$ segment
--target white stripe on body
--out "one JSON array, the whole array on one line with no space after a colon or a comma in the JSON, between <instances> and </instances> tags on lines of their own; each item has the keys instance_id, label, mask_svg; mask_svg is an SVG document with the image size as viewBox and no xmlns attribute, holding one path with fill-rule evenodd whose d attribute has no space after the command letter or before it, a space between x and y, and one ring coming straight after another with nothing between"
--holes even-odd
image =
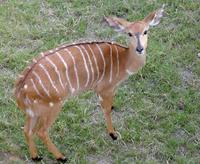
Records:
<instances>
[{"instance_id":1,"label":"white stripe on body","mask_svg":"<svg viewBox=\"0 0 200 164\"><path fill-rule=\"evenodd\" d=\"M86 68L87 76L87 80L85 84L85 87L87 87L89 82L90 76L89 71L85 57L80 47L76 46L73 47L75 47L79 50L83 59L85 68Z\"/></svg>"},{"instance_id":2,"label":"white stripe on body","mask_svg":"<svg viewBox=\"0 0 200 164\"><path fill-rule=\"evenodd\" d=\"M88 43L88 48L89 48L92 54L93 58L94 59L97 71L97 78L95 83L97 83L97 82L99 79L99 69L97 60L93 51L89 44Z\"/></svg>"},{"instance_id":3,"label":"white stripe on body","mask_svg":"<svg viewBox=\"0 0 200 164\"><path fill-rule=\"evenodd\" d=\"M63 64L65 68L66 72L66 76L70 89L71 93L73 94L75 90L72 86L69 76L68 71L68 66L64 59L60 53L56 52L56 54L59 58ZM67 83L66 84L67 86Z\"/></svg>"},{"instance_id":4,"label":"white stripe on body","mask_svg":"<svg viewBox=\"0 0 200 164\"><path fill-rule=\"evenodd\" d=\"M46 57L45 59L52 65L59 79L59 81L63 89L65 89L63 82L62 82L60 73L57 67L50 58Z\"/></svg>"},{"instance_id":5,"label":"white stripe on body","mask_svg":"<svg viewBox=\"0 0 200 164\"><path fill-rule=\"evenodd\" d=\"M114 46L117 53L117 70L116 77L120 76L119 75L119 55L118 50L115 44Z\"/></svg>"},{"instance_id":6,"label":"white stripe on body","mask_svg":"<svg viewBox=\"0 0 200 164\"><path fill-rule=\"evenodd\" d=\"M32 78L31 81L31 82L35 91L38 95L38 96L43 97L36 86Z\"/></svg>"},{"instance_id":7,"label":"white stripe on body","mask_svg":"<svg viewBox=\"0 0 200 164\"><path fill-rule=\"evenodd\" d=\"M106 65L105 59L102 51L99 45L97 43L96 45L97 47L103 60L103 73L101 77L98 82L99 83L102 81L105 75Z\"/></svg>"},{"instance_id":8,"label":"white stripe on body","mask_svg":"<svg viewBox=\"0 0 200 164\"><path fill-rule=\"evenodd\" d=\"M85 51L88 58L91 69L92 73L92 77L91 86L93 84L94 80L94 71L91 59L90 58L89 54L85 47L82 45L81 44L81 48L85 50L83 51Z\"/></svg>"},{"instance_id":9,"label":"white stripe on body","mask_svg":"<svg viewBox=\"0 0 200 164\"><path fill-rule=\"evenodd\" d=\"M33 72L33 73L39 82L40 85L48 97L50 97L49 91L47 90L42 82L42 81L38 74L34 71Z\"/></svg>"},{"instance_id":10,"label":"white stripe on body","mask_svg":"<svg viewBox=\"0 0 200 164\"><path fill-rule=\"evenodd\" d=\"M67 48L65 49L64 49L69 55L72 59L73 60L73 64L76 78L77 82L77 89L78 91L80 86L78 73L77 69L75 59L72 53L71 54L71 50L70 52Z\"/></svg>"},{"instance_id":11,"label":"white stripe on body","mask_svg":"<svg viewBox=\"0 0 200 164\"><path fill-rule=\"evenodd\" d=\"M111 60L110 67L110 75L109 82L111 83L112 82L113 74L113 63L112 50L112 46L111 45L107 43L108 47L109 45L110 51L110 62Z\"/></svg>"},{"instance_id":12,"label":"white stripe on body","mask_svg":"<svg viewBox=\"0 0 200 164\"><path fill-rule=\"evenodd\" d=\"M55 85L48 72L45 67L41 64L39 64L40 68L44 71L48 78L52 86L59 95L59 92Z\"/></svg>"}]
</instances>

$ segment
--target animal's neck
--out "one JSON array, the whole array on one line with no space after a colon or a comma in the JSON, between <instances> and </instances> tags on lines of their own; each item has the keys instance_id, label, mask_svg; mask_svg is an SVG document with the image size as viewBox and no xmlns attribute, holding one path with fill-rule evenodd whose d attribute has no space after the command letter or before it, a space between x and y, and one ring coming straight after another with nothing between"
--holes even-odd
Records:
<instances>
[{"instance_id":1,"label":"animal's neck","mask_svg":"<svg viewBox=\"0 0 200 164\"><path fill-rule=\"evenodd\" d=\"M145 54L137 54L135 50L135 46L136 47L132 42L131 44L130 42L129 47L127 50L127 55L126 68L126 72L129 74L131 74L135 73L141 68L145 65L146 61L146 52L143 53Z\"/></svg>"}]
</instances>

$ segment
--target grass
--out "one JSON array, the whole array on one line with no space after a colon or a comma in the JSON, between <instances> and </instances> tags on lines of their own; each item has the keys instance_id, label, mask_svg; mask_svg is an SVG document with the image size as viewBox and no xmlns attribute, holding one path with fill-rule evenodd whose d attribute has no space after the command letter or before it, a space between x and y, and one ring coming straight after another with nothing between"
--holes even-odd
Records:
<instances>
[{"instance_id":1,"label":"grass","mask_svg":"<svg viewBox=\"0 0 200 164\"><path fill-rule=\"evenodd\" d=\"M200 60L197 56L200 51L200 30L199 26L200 20L200 5L198 0L185 1L153 0L121 0L101 0L97 1L91 0L79 1L81 0L65 1L52 0L44 1L24 1L9 0L0 2L0 125L0 161L4 163L23 163L28 161L29 155L21 128L24 122L23 114L16 107L12 94L14 81L17 76L26 66L29 61L40 52L53 48L65 42L71 42L79 40L114 40L126 45L127 39L123 34L118 34L108 27L103 20L103 15L114 15L132 20L141 19L150 12L165 3L167 4L165 17L159 26L151 29L149 36L147 65L137 74L131 77L119 87L114 103L117 108L113 113L114 126L121 133L121 138L114 143L107 134L102 113L98 105L98 98L91 92L87 92L68 101L65 105L56 122L50 131L51 137L60 150L69 157L69 163L169 163L199 163L200 157ZM38 147L44 158L43 163L53 163L54 159L47 151L41 142L37 140ZM179 102L184 102L184 110L179 108Z\"/></svg>"}]
</instances>

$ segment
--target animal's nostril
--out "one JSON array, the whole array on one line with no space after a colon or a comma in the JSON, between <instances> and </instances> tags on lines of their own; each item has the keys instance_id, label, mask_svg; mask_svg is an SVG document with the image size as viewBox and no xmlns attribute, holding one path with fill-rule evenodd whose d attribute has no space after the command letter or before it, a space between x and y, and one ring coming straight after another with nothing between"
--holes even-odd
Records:
<instances>
[{"instance_id":1,"label":"animal's nostril","mask_svg":"<svg viewBox=\"0 0 200 164\"><path fill-rule=\"evenodd\" d=\"M137 47L136 50L138 52L142 52L144 50L143 47Z\"/></svg>"}]
</instances>

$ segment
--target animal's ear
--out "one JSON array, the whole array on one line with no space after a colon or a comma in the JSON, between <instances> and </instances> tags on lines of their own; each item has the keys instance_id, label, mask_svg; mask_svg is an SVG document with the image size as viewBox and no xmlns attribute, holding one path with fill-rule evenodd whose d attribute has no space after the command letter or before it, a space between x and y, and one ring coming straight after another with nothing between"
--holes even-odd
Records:
<instances>
[{"instance_id":1,"label":"animal's ear","mask_svg":"<svg viewBox=\"0 0 200 164\"><path fill-rule=\"evenodd\" d=\"M162 8L159 9L151 13L147 16L144 18L144 21L148 24L150 25L148 26L155 26L159 24L162 17L163 17L164 7L166 5L163 5Z\"/></svg>"},{"instance_id":2,"label":"animal's ear","mask_svg":"<svg viewBox=\"0 0 200 164\"><path fill-rule=\"evenodd\" d=\"M127 26L131 25L129 24L132 24L124 19L115 17L104 17L107 23L113 28L117 31L120 32L124 32Z\"/></svg>"}]
</instances>

